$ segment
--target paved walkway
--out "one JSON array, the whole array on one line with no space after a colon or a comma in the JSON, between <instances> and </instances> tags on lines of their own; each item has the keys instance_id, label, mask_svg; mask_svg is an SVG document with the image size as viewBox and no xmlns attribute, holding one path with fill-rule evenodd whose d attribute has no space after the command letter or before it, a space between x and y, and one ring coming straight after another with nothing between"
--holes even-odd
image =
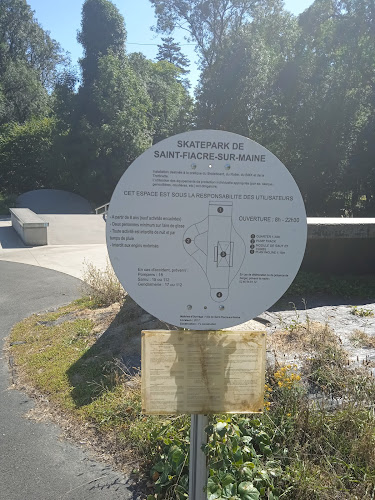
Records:
<instances>
[{"instance_id":1,"label":"paved walkway","mask_svg":"<svg viewBox=\"0 0 375 500\"><path fill-rule=\"evenodd\" d=\"M0 359L0 498L6 500L92 500L137 498L126 478L115 472L108 466L92 460L81 448L59 439L60 429L53 424L37 423L24 418L24 414L32 408L33 402L22 392L9 389L10 377L5 357L1 354ZM0 354L2 351L3 343L14 323L34 313L65 304L78 297L80 281L74 278L58 272L27 265L0 261Z\"/></svg>"},{"instance_id":2,"label":"paved walkway","mask_svg":"<svg viewBox=\"0 0 375 500\"><path fill-rule=\"evenodd\" d=\"M80 287L84 261L93 263L96 267L104 268L107 260L106 244L51 245L40 247L26 247L12 228L10 221L2 219L0 223L0 500L103 500L128 499L137 497L127 479L114 471L108 466L95 461L82 449L59 438L60 431L57 425L33 422L23 417L33 406L32 400L23 393L9 388L11 382L6 358L2 352L4 341L15 323L34 313L66 304L79 296Z\"/></svg>"},{"instance_id":3,"label":"paved walkway","mask_svg":"<svg viewBox=\"0 0 375 500\"><path fill-rule=\"evenodd\" d=\"M89 262L101 269L105 268L108 257L107 248L105 242L105 226L103 222L102 226L102 243L91 244L84 243L83 239L75 244L70 244L66 245L60 244L35 247L26 247L20 238L11 226L10 220L0 220L0 261L17 262L37 266L62 272L81 279L85 262ZM94 233L98 236L96 241L100 241L99 228L99 224L95 223L94 228ZM70 230L66 222L63 229L68 233ZM67 234L68 241L73 242L76 241ZM72 217L68 215L67 218Z\"/></svg>"}]
</instances>

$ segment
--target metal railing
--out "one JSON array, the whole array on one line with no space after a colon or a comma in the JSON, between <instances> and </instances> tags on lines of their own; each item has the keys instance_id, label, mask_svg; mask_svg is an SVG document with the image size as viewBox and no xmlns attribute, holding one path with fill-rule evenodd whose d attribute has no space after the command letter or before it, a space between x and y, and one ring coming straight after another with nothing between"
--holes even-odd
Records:
<instances>
[{"instance_id":1,"label":"metal railing","mask_svg":"<svg viewBox=\"0 0 375 500\"><path fill-rule=\"evenodd\" d=\"M95 213L98 215L103 215L104 219L106 219L109 207L109 202L95 209Z\"/></svg>"}]
</instances>

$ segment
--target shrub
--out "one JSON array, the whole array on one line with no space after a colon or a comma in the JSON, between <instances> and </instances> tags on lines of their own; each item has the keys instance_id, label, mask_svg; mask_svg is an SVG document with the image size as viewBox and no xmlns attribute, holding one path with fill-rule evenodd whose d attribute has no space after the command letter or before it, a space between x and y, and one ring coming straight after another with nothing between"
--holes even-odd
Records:
<instances>
[{"instance_id":1,"label":"shrub","mask_svg":"<svg viewBox=\"0 0 375 500\"><path fill-rule=\"evenodd\" d=\"M89 262L84 261L83 279L85 283L83 290L84 295L88 298L93 307L104 307L109 306L115 303L122 303L127 295L119 281L108 259L106 266L103 270L95 266Z\"/></svg>"}]
</instances>

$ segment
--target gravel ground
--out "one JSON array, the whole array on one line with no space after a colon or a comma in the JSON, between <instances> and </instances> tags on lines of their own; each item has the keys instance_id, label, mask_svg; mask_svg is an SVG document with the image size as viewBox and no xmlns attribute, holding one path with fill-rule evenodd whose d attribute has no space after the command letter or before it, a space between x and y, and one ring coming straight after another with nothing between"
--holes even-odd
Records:
<instances>
[{"instance_id":1,"label":"gravel ground","mask_svg":"<svg viewBox=\"0 0 375 500\"><path fill-rule=\"evenodd\" d=\"M265 329L270 336L275 330L286 329L292 325L304 324L308 321L320 323L327 326L336 333L340 340L343 348L347 351L350 361L359 364L366 364L372 371L375 377L375 349L361 347L351 340L353 333L358 330L363 332L375 339L375 301L368 300L356 301L346 301L341 298L326 296L313 296L306 299L296 298L284 299L254 320L244 323L233 328L233 330L246 330ZM363 311L370 313L366 317L353 314L355 305L358 312ZM299 356L295 352L291 352L289 361Z\"/></svg>"}]
</instances>

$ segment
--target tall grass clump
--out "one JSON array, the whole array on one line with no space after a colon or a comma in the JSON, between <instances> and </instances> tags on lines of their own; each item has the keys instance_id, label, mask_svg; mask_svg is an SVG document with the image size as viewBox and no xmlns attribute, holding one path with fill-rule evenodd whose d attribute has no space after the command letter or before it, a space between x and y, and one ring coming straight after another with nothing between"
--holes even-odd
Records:
<instances>
[{"instance_id":1,"label":"tall grass clump","mask_svg":"<svg viewBox=\"0 0 375 500\"><path fill-rule=\"evenodd\" d=\"M107 307L115 303L123 303L126 296L126 292L119 281L108 259L105 268L101 269L86 261L84 263L83 276L84 284L82 292L85 297L93 307Z\"/></svg>"}]
</instances>

